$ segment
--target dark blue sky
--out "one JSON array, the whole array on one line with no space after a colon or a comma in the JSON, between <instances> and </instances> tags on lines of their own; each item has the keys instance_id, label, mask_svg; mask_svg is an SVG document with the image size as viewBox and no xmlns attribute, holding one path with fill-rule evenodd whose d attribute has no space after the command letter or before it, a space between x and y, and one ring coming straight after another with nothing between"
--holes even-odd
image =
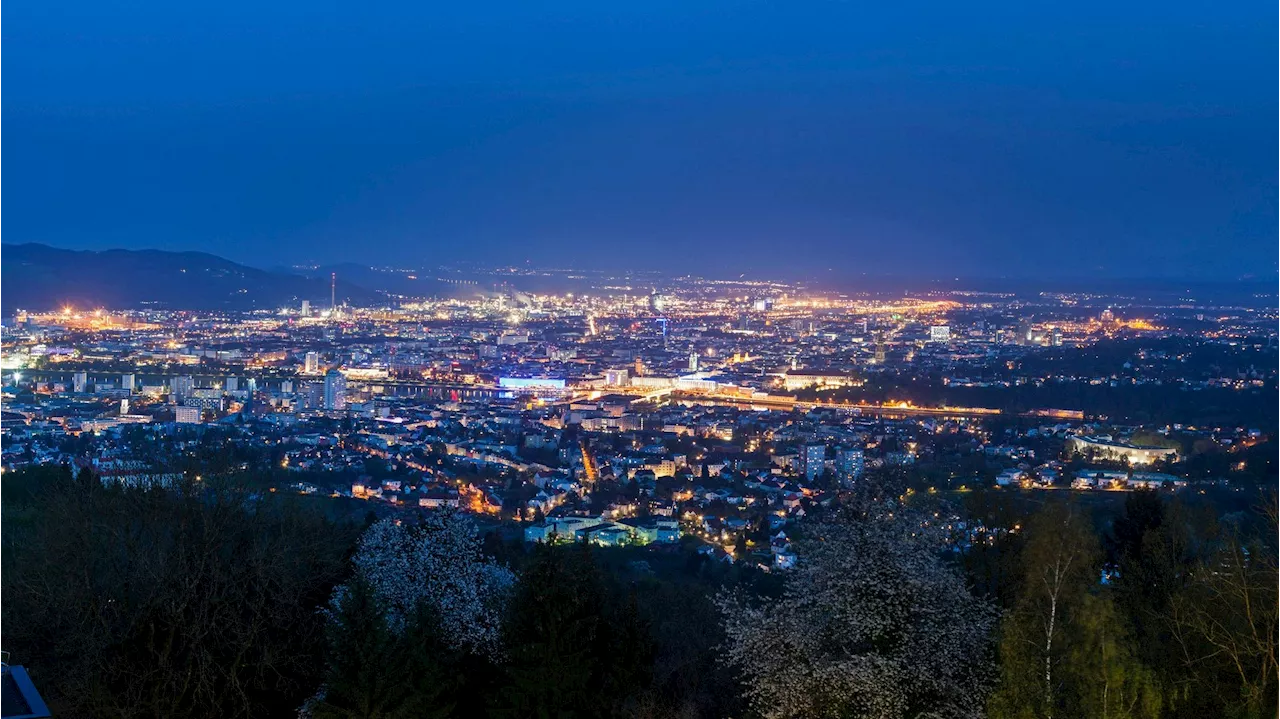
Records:
<instances>
[{"instance_id":1,"label":"dark blue sky","mask_svg":"<svg viewBox=\"0 0 1280 719\"><path fill-rule=\"evenodd\" d=\"M709 273L765 271L946 275L1275 276L1277 255L1276 8L1274 2L922 2L854 3L691 0L640 2L304 3L48 1L6 4L3 27L4 242L38 241L65 247L201 249L253 264L349 261L414 264L466 259L603 267L674 267Z\"/></svg>"}]
</instances>

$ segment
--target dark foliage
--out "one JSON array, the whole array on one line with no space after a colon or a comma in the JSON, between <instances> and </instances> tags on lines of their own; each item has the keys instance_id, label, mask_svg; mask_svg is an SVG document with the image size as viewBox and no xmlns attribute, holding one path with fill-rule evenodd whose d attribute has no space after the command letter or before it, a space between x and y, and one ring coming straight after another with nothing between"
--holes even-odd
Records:
<instances>
[{"instance_id":1,"label":"dark foliage","mask_svg":"<svg viewBox=\"0 0 1280 719\"><path fill-rule=\"evenodd\" d=\"M6 651L26 666L57 716L186 717L275 716L293 711L312 690L313 673L323 659L323 618L316 613L342 575L355 528L336 525L274 498L256 497L235 487L186 486L173 491L106 488L87 470L74 478L64 469L27 471L5 477L3 607Z\"/></svg>"},{"instance_id":2,"label":"dark foliage","mask_svg":"<svg viewBox=\"0 0 1280 719\"><path fill-rule=\"evenodd\" d=\"M538 547L522 573L505 627L506 644L509 655L505 685L492 704L491 717L598 717L619 716L638 703L640 693L649 683L654 649L647 624L642 620L633 595L617 597L618 587L611 587L586 545L570 549Z\"/></svg>"}]
</instances>

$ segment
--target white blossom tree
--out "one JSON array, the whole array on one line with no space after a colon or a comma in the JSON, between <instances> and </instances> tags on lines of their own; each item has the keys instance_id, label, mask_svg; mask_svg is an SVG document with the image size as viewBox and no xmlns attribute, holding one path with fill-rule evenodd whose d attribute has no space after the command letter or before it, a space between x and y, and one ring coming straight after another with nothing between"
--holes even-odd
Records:
<instances>
[{"instance_id":1,"label":"white blossom tree","mask_svg":"<svg viewBox=\"0 0 1280 719\"><path fill-rule=\"evenodd\" d=\"M353 560L358 577L367 582L384 606L390 629L399 632L420 603L425 603L438 614L445 640L454 648L497 659L500 652L500 622L504 601L514 584L515 576L508 568L484 557L474 523L466 516L454 511L437 511L427 514L421 523L409 524L387 518L370 526L361 537ZM340 588L331 606L335 607L344 588Z\"/></svg>"},{"instance_id":2,"label":"white blossom tree","mask_svg":"<svg viewBox=\"0 0 1280 719\"><path fill-rule=\"evenodd\" d=\"M997 616L995 608L970 594L959 572L941 558L937 538L922 530L923 519L893 511L871 511L814 525L806 538L796 543L800 563L786 576L784 594L776 601L725 594L718 599L726 630L725 660L740 672L752 708L770 719L845 717L980 717L995 673L991 657L991 632Z\"/></svg>"}]
</instances>

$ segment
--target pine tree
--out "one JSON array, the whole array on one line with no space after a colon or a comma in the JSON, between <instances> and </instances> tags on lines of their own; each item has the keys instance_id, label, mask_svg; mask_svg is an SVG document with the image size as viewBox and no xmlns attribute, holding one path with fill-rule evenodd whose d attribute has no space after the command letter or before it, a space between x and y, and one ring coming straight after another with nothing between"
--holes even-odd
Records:
<instances>
[{"instance_id":1,"label":"pine tree","mask_svg":"<svg viewBox=\"0 0 1280 719\"><path fill-rule=\"evenodd\" d=\"M503 631L509 660L505 670L506 684L492 703L491 716L549 719L616 716L648 681L653 654L648 629L644 626L634 602L616 603L603 575L586 544L575 547L539 547L521 575Z\"/></svg>"},{"instance_id":2,"label":"pine tree","mask_svg":"<svg viewBox=\"0 0 1280 719\"><path fill-rule=\"evenodd\" d=\"M388 627L386 613L369 585L358 578L347 585L333 612L328 630L329 656L325 689L309 709L309 714L317 719L370 719L392 717L403 705L410 694L408 669L400 659L399 639Z\"/></svg>"}]
</instances>

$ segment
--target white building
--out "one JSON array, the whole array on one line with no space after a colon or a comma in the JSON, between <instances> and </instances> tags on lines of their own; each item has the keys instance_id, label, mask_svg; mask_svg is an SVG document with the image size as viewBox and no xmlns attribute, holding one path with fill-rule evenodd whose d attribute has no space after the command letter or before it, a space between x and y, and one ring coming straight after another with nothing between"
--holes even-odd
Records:
<instances>
[{"instance_id":1,"label":"white building","mask_svg":"<svg viewBox=\"0 0 1280 719\"><path fill-rule=\"evenodd\" d=\"M1177 449L1161 447L1137 446L1096 437L1074 436L1067 440L1066 445L1069 451L1083 455L1091 454L1099 458L1125 460L1132 464L1143 465L1150 464L1158 460L1177 460Z\"/></svg>"},{"instance_id":2,"label":"white building","mask_svg":"<svg viewBox=\"0 0 1280 719\"><path fill-rule=\"evenodd\" d=\"M930 326L930 342L946 343L950 341L951 337L951 326L943 325Z\"/></svg>"}]
</instances>

